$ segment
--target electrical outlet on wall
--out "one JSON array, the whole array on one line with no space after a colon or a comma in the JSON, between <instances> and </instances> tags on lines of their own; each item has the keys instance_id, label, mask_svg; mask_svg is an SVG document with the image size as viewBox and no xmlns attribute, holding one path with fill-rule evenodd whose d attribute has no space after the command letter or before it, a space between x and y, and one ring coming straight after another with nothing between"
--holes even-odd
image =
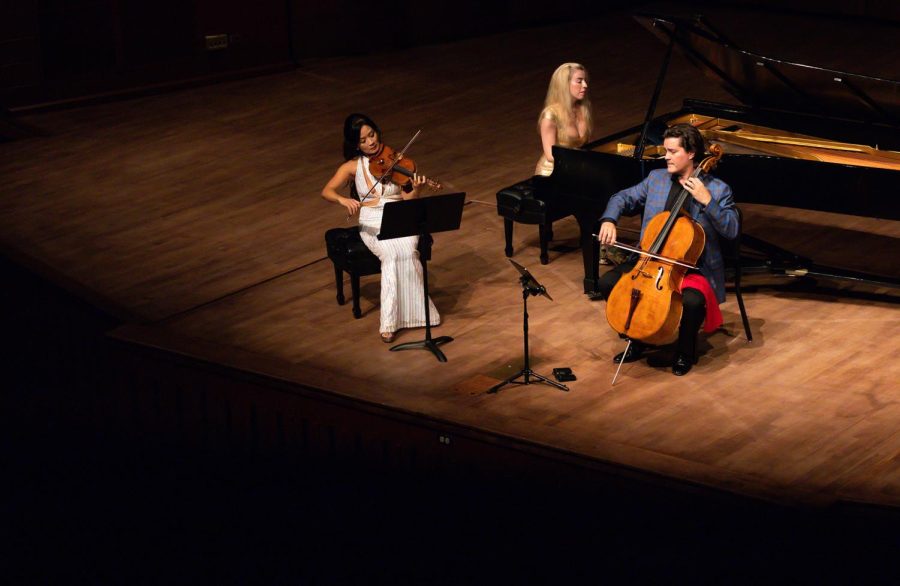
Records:
<instances>
[{"instance_id":1,"label":"electrical outlet on wall","mask_svg":"<svg viewBox=\"0 0 900 586\"><path fill-rule=\"evenodd\" d=\"M229 34L216 34L214 35L205 35L205 46L207 51L227 49L229 45Z\"/></svg>"}]
</instances>

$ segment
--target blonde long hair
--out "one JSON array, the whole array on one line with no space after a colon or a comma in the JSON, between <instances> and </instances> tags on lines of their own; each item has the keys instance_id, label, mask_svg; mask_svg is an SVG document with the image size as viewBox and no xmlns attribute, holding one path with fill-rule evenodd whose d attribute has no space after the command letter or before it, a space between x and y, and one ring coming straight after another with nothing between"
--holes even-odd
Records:
<instances>
[{"instance_id":1,"label":"blonde long hair","mask_svg":"<svg viewBox=\"0 0 900 586\"><path fill-rule=\"evenodd\" d=\"M571 62L561 64L552 74L545 100L544 108L538 121L539 128L544 112L548 110L555 116L558 125L557 133L567 133L570 126L575 126L577 132L577 126L573 124L572 96L568 88L575 71L584 71L585 80L589 80L588 72L582 64ZM584 141L589 141L592 130L592 110L591 103L587 96L580 102L586 126Z\"/></svg>"}]
</instances>

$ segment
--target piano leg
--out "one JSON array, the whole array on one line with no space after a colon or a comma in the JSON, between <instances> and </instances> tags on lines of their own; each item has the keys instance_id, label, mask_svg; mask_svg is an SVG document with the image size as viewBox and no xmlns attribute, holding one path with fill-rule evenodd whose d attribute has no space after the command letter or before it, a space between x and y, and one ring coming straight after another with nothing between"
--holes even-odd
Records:
<instances>
[{"instance_id":1,"label":"piano leg","mask_svg":"<svg viewBox=\"0 0 900 586\"><path fill-rule=\"evenodd\" d=\"M579 225L580 233L580 242L582 251L584 270L584 293L589 295L592 299L599 294L599 256L600 246L598 240L591 235L599 232L599 223L596 212L576 214L576 219Z\"/></svg>"},{"instance_id":2,"label":"piano leg","mask_svg":"<svg viewBox=\"0 0 900 586\"><path fill-rule=\"evenodd\" d=\"M504 218L505 247L505 254L509 259L513 254L512 240L513 232L513 221L509 219Z\"/></svg>"},{"instance_id":3,"label":"piano leg","mask_svg":"<svg viewBox=\"0 0 900 586\"><path fill-rule=\"evenodd\" d=\"M548 224L540 224L539 227L540 253L540 261L542 265L547 265L549 262L548 249L549 233L553 228L548 228Z\"/></svg>"}]
</instances>

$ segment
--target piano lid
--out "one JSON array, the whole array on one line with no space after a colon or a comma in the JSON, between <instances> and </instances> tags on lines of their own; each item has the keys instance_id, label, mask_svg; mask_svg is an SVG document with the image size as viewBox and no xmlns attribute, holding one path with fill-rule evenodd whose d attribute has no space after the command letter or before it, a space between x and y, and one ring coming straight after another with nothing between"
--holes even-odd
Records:
<instances>
[{"instance_id":1,"label":"piano lid","mask_svg":"<svg viewBox=\"0 0 900 586\"><path fill-rule=\"evenodd\" d=\"M737 46L728 33L717 27L710 17L699 15L689 16L667 15L657 12L637 12L634 17L666 43L674 36L675 43L691 62L724 86L727 91L749 107L856 121L900 131L900 80L846 72L755 53ZM896 36L896 26L877 29ZM779 27L779 21L773 17L769 22L770 27ZM843 43L845 39L831 37L830 43Z\"/></svg>"}]
</instances>

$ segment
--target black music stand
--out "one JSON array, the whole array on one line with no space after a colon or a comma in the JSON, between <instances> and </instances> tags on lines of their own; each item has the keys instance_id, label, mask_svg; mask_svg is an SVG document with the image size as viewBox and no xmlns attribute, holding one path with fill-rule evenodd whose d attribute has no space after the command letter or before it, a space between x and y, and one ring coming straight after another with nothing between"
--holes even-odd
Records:
<instances>
[{"instance_id":1,"label":"black music stand","mask_svg":"<svg viewBox=\"0 0 900 586\"><path fill-rule=\"evenodd\" d=\"M523 321L524 343L524 367L519 372L490 388L486 393L495 393L502 387L508 384L528 385L540 381L551 385L564 391L570 390L566 385L553 381L535 372L530 369L528 342L528 325L527 298L532 295L542 295L553 301L545 287L534 278L527 269L511 259L508 259L520 273L520 281L523 291ZM524 377L523 381L514 380L520 377ZM531 381L533 377L537 381Z\"/></svg>"},{"instance_id":2,"label":"black music stand","mask_svg":"<svg viewBox=\"0 0 900 586\"><path fill-rule=\"evenodd\" d=\"M437 232L457 230L461 224L462 209L465 201L465 192L387 203L384 208L380 232L376 238L383 240L418 235L421 242L427 243L420 258L423 269L423 279L426 325L426 335L425 340L394 345L390 350L395 351L418 348L428 348L440 362L446 362L447 358L437 346L452 341L453 337L443 336L432 339L429 304L427 258L430 254L430 234Z\"/></svg>"}]
</instances>

